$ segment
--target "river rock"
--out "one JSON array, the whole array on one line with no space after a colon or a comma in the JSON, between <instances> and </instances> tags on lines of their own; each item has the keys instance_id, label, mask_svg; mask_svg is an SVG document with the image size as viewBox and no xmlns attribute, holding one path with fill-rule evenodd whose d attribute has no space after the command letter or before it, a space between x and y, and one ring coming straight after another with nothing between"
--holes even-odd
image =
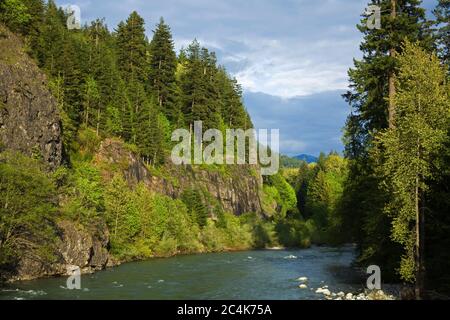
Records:
<instances>
[{"instance_id":1,"label":"river rock","mask_svg":"<svg viewBox=\"0 0 450 320\"><path fill-rule=\"evenodd\" d=\"M308 281L308 278L306 277L301 277L297 279L297 281L304 282Z\"/></svg>"},{"instance_id":2,"label":"river rock","mask_svg":"<svg viewBox=\"0 0 450 320\"><path fill-rule=\"evenodd\" d=\"M345 297L346 300L353 300L353 294L352 293L348 293Z\"/></svg>"},{"instance_id":3,"label":"river rock","mask_svg":"<svg viewBox=\"0 0 450 320\"><path fill-rule=\"evenodd\" d=\"M307 285L303 284L300 284L299 287L301 289L307 289L308 288Z\"/></svg>"},{"instance_id":4,"label":"river rock","mask_svg":"<svg viewBox=\"0 0 450 320\"><path fill-rule=\"evenodd\" d=\"M330 296L331 294L330 290L326 289L323 289L322 293L326 296Z\"/></svg>"}]
</instances>

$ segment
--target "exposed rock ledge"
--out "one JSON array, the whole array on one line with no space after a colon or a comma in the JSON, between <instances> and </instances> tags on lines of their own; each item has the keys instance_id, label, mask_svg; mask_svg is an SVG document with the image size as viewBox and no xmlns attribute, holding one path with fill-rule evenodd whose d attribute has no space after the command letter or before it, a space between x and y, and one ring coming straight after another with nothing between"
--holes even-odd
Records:
<instances>
[{"instance_id":1,"label":"exposed rock ledge","mask_svg":"<svg viewBox=\"0 0 450 320\"><path fill-rule=\"evenodd\" d=\"M101 227L96 230L88 230L70 221L60 221L56 227L59 234L54 252L55 258L53 263L47 263L34 256L28 255L24 256L20 261L15 273L9 276L7 281L29 280L41 277L68 275L70 267L75 266L80 268L82 273L91 273L95 271L104 269L107 266L111 266L115 264L111 259L108 252L109 240L109 233L106 227Z\"/></svg>"},{"instance_id":2,"label":"exposed rock ledge","mask_svg":"<svg viewBox=\"0 0 450 320\"><path fill-rule=\"evenodd\" d=\"M56 101L49 91L46 78L35 63L25 52L21 39L9 31L0 23L0 144L4 147L18 151L30 156L32 155L42 157L49 165L50 169L54 169L60 165L62 160L62 147L60 119Z\"/></svg>"},{"instance_id":3,"label":"exposed rock ledge","mask_svg":"<svg viewBox=\"0 0 450 320\"><path fill-rule=\"evenodd\" d=\"M252 212L262 214L261 204L262 178L259 167L247 165L237 165L227 167L227 173L193 166L177 166L169 164L162 168L163 176L158 176L151 173L140 159L133 153L125 148L121 141L113 139L107 139L102 142L96 157L96 162L106 164L106 168L113 166L119 166L122 170L125 177L130 185L142 182L155 192L174 198L179 198L182 192L189 188L200 188L205 190L222 205L223 209L236 215ZM106 169L104 175L111 174Z\"/></svg>"}]
</instances>

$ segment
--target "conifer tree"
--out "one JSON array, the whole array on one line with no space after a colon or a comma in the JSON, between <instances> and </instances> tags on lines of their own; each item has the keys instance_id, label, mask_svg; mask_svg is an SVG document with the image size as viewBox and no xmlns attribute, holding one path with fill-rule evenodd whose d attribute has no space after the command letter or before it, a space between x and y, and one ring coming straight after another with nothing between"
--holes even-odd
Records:
<instances>
[{"instance_id":1,"label":"conifer tree","mask_svg":"<svg viewBox=\"0 0 450 320\"><path fill-rule=\"evenodd\" d=\"M177 112L176 89L176 77L177 59L170 29L161 17L159 24L157 26L152 40L150 46L151 53L149 74L151 90L157 99L156 100L159 107L168 118L173 121L176 117Z\"/></svg>"},{"instance_id":2,"label":"conifer tree","mask_svg":"<svg viewBox=\"0 0 450 320\"><path fill-rule=\"evenodd\" d=\"M116 37L117 55L118 66L124 80L127 81L138 81L144 84L147 80L148 70L147 56L148 50L148 43L145 34L144 19L135 11L133 11L128 18L125 23L122 22L118 25Z\"/></svg>"},{"instance_id":3,"label":"conifer tree","mask_svg":"<svg viewBox=\"0 0 450 320\"><path fill-rule=\"evenodd\" d=\"M438 28L436 37L437 39L440 56L443 62L450 66L450 1L446 0L439 0L437 7L434 11L434 15L436 16L436 24Z\"/></svg>"},{"instance_id":4,"label":"conifer tree","mask_svg":"<svg viewBox=\"0 0 450 320\"><path fill-rule=\"evenodd\" d=\"M352 113L347 120L344 137L346 149L345 153L350 160L350 173L346 184L343 203L347 203L348 208L344 207L344 219L350 222L353 227L353 233L355 240L359 245L360 253L360 261L384 265L386 270L393 270L393 259L399 250L397 245L388 240L390 233L390 219L383 213L384 203L389 202L390 193L379 189L380 178L373 173L377 162L382 160L383 154L379 154L379 160L368 155L373 145L373 133L391 127L395 121L395 112L392 97L395 92L394 82L396 71L396 55L402 53L402 43L405 38L414 41L420 41L425 48L431 48L431 39L425 18L425 13L418 0L382 0L369 3L381 6L381 29L369 29L366 24L367 17L363 17L362 24L357 27L364 35L364 39L360 47L363 53L363 59L354 61L355 67L349 70L350 85L351 89L344 97L352 108ZM390 275L386 272L386 278Z\"/></svg>"}]
</instances>

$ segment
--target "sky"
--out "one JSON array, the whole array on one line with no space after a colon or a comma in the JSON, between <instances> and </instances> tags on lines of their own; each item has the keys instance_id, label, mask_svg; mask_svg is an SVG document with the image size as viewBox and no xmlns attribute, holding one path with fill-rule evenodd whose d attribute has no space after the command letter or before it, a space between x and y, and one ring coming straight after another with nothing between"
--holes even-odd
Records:
<instances>
[{"instance_id":1,"label":"sky","mask_svg":"<svg viewBox=\"0 0 450 320\"><path fill-rule=\"evenodd\" d=\"M170 25L177 50L188 45L195 38L204 46L216 52L219 63L225 66L230 74L236 77L244 89L244 101L257 129L280 129L280 152L291 156L305 153L317 156L320 152L343 151L341 137L346 118L351 110L341 96L348 88L347 70L353 65L353 58L360 59L359 45L362 38L356 27L367 4L368 0L146 0L79 0L63 1L57 0L58 5L74 4L80 6L82 24L98 18L104 18L111 29L135 10L146 20L147 35L151 39L155 25L161 16ZM425 0L422 5L430 11L438 0Z\"/></svg>"}]
</instances>

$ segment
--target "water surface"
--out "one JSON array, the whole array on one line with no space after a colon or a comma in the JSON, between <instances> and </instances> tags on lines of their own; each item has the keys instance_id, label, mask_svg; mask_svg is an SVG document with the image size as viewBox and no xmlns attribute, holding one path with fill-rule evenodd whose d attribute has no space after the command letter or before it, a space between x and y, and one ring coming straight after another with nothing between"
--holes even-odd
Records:
<instances>
[{"instance_id":1,"label":"water surface","mask_svg":"<svg viewBox=\"0 0 450 320\"><path fill-rule=\"evenodd\" d=\"M314 293L316 288L328 285L332 292L353 292L361 290L363 286L363 280L357 270L351 266L354 256L354 248L350 246L340 248L316 247L300 250L283 250L277 251L269 250L182 256L165 259L152 259L147 261L133 262L92 274L81 276L81 290L67 290L66 285L67 278L48 278L14 283L0 290L0 299L175 299L223 299L227 300L242 299L280 299L287 300L310 299L323 299L323 295ZM298 277L308 277L308 289L299 289Z\"/></svg>"}]
</instances>

